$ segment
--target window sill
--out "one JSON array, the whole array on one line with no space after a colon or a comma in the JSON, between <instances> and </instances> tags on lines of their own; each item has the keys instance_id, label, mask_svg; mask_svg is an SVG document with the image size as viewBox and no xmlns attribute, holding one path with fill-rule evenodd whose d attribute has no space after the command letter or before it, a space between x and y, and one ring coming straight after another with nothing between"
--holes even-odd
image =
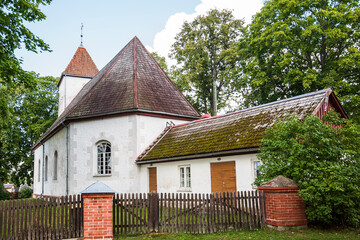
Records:
<instances>
[{"instance_id":1,"label":"window sill","mask_svg":"<svg viewBox=\"0 0 360 240\"><path fill-rule=\"evenodd\" d=\"M181 188L176 191L178 192L192 192L192 189L190 188Z\"/></svg>"},{"instance_id":2,"label":"window sill","mask_svg":"<svg viewBox=\"0 0 360 240\"><path fill-rule=\"evenodd\" d=\"M113 175L111 174L97 174L93 175L93 177L110 177Z\"/></svg>"}]
</instances>

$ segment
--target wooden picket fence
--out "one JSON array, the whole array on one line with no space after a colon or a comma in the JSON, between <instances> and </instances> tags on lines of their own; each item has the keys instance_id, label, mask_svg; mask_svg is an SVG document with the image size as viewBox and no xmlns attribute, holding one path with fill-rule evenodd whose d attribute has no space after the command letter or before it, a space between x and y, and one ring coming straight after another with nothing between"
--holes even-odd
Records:
<instances>
[{"instance_id":1,"label":"wooden picket fence","mask_svg":"<svg viewBox=\"0 0 360 240\"><path fill-rule=\"evenodd\" d=\"M14 239L33 240L62 239L80 237L82 236L83 221L82 200L80 195L68 195L70 196L56 197L46 197L39 199L10 200L6 201L0 201L0 240L10 240Z\"/></svg>"},{"instance_id":2,"label":"wooden picket fence","mask_svg":"<svg viewBox=\"0 0 360 240\"><path fill-rule=\"evenodd\" d=\"M263 191L242 191L240 192L232 192L208 194L178 193L164 193L158 194L154 193L142 194L116 194L114 198L113 211L113 228L114 234L133 234L153 232L167 232L176 233L180 232L195 233L208 233L221 232L231 230L256 229L261 228L265 225L265 209Z\"/></svg>"}]
</instances>

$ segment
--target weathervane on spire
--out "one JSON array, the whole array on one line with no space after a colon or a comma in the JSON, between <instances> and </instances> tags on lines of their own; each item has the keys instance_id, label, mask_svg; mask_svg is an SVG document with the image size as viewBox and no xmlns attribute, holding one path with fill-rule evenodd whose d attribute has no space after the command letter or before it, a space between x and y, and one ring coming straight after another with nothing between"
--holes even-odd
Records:
<instances>
[{"instance_id":1,"label":"weathervane on spire","mask_svg":"<svg viewBox=\"0 0 360 240\"><path fill-rule=\"evenodd\" d=\"M81 42L80 46L83 46L83 23L81 23Z\"/></svg>"}]
</instances>

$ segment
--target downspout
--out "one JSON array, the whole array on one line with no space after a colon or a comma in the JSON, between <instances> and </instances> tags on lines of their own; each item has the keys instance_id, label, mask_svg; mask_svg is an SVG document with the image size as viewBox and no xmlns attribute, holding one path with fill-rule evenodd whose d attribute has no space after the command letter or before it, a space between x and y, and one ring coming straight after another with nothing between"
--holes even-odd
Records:
<instances>
[{"instance_id":1,"label":"downspout","mask_svg":"<svg viewBox=\"0 0 360 240\"><path fill-rule=\"evenodd\" d=\"M43 154L42 165L42 190L40 196L41 196L41 198L44 193L44 176L45 172L44 168L45 164L45 146L43 142L42 144L43 148L43 152L42 156Z\"/></svg>"},{"instance_id":2,"label":"downspout","mask_svg":"<svg viewBox=\"0 0 360 240\"><path fill-rule=\"evenodd\" d=\"M69 143L69 130L68 125L66 125L63 123L62 123L66 129L66 195L70 194L69 193L69 179L68 181L69 177L69 145L68 147Z\"/></svg>"}]
</instances>

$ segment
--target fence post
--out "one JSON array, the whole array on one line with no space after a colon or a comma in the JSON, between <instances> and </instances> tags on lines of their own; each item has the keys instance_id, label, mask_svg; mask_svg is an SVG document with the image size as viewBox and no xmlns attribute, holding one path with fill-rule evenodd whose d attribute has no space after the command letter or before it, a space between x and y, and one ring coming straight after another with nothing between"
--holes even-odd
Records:
<instances>
[{"instance_id":1,"label":"fence post","mask_svg":"<svg viewBox=\"0 0 360 240\"><path fill-rule=\"evenodd\" d=\"M158 232L159 222L159 194L157 193L149 193L149 198L148 196L149 201L148 214L148 224L149 232Z\"/></svg>"},{"instance_id":2,"label":"fence post","mask_svg":"<svg viewBox=\"0 0 360 240\"><path fill-rule=\"evenodd\" d=\"M83 212L84 216L83 220L84 228L84 240L89 239L100 239L113 240L113 226L112 217L113 198L116 192L114 191L106 185L100 182L96 182L81 192L83 200Z\"/></svg>"},{"instance_id":3,"label":"fence post","mask_svg":"<svg viewBox=\"0 0 360 240\"><path fill-rule=\"evenodd\" d=\"M286 178L282 176L279 176L271 180L262 184L258 189L264 191L265 202L266 222L269 227L274 227L279 230L283 230L292 227L307 227L307 220L305 212L305 204L301 197L297 195L299 188L293 180Z\"/></svg>"}]
</instances>

